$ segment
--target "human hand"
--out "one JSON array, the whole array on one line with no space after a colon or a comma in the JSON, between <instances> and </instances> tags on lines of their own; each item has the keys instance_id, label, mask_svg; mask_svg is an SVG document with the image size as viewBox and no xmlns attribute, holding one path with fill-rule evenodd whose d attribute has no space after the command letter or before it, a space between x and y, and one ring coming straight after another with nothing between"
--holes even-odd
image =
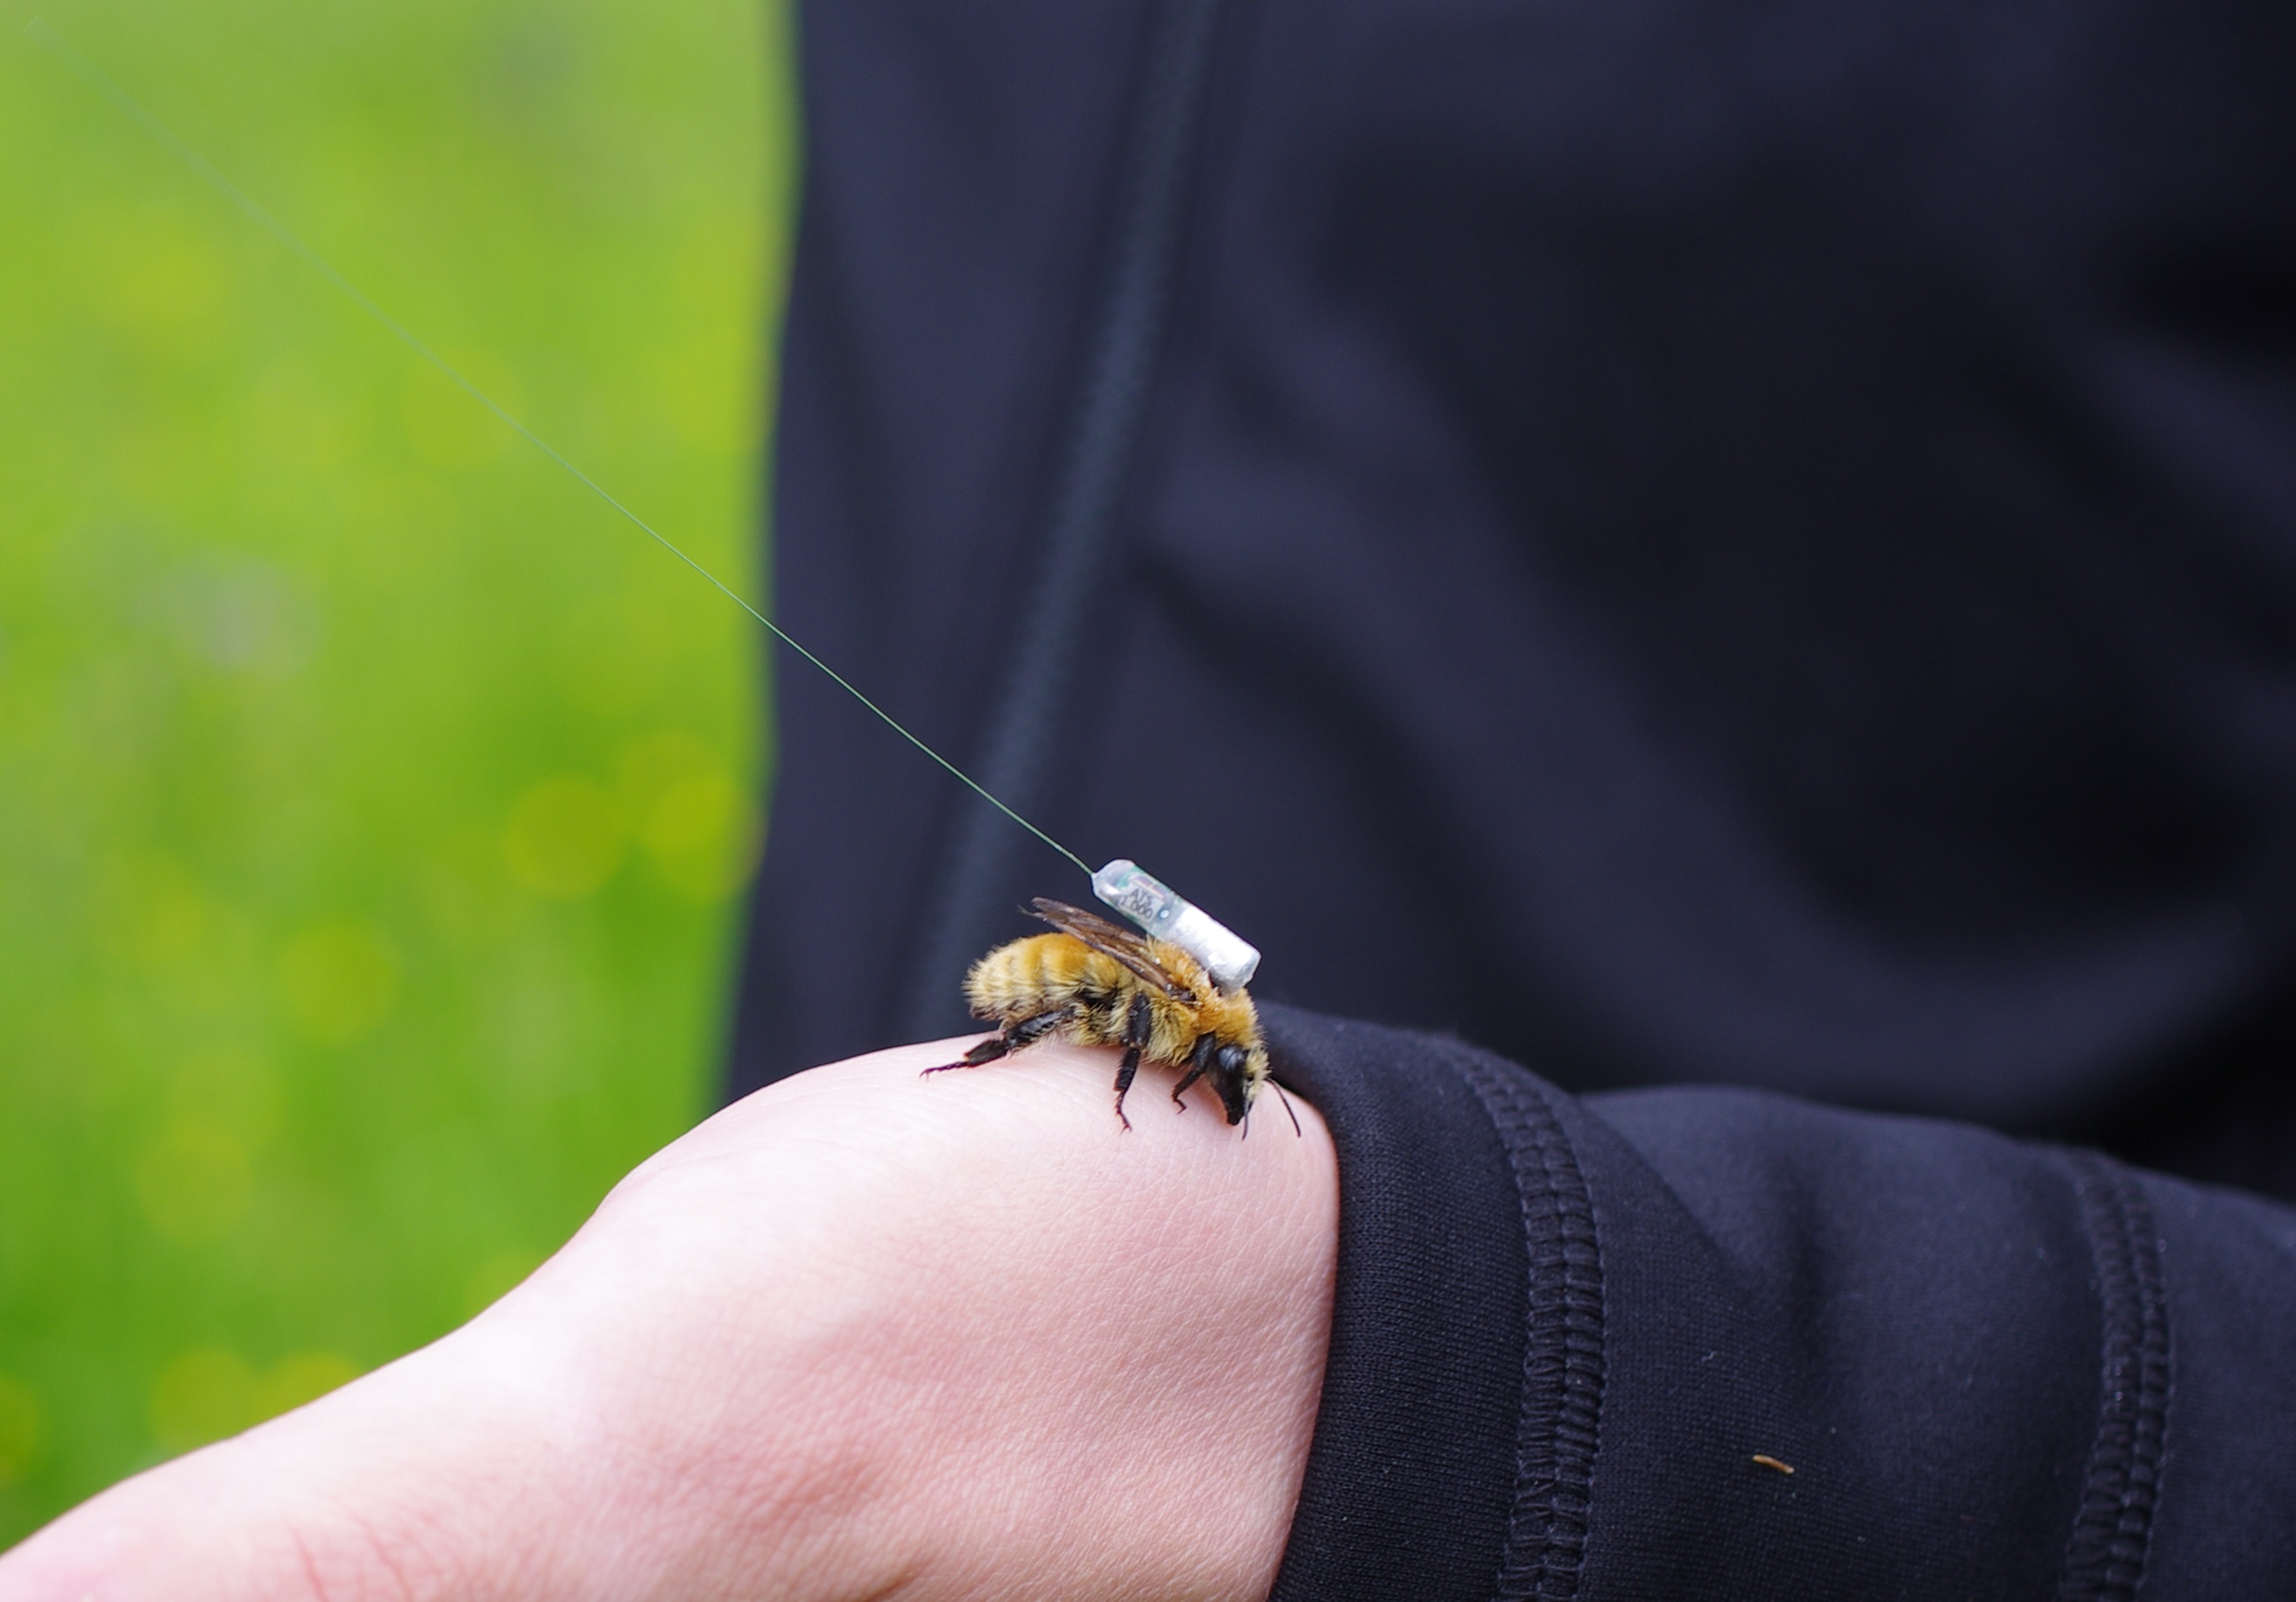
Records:
<instances>
[{"instance_id":1,"label":"human hand","mask_svg":"<svg viewBox=\"0 0 2296 1602\"><path fill-rule=\"evenodd\" d=\"M299 1410L115 1486L0 1558L0 1602L586 1598L1260 1598L1274 1582L1307 1459L1328 1335L1337 1229L1336 1161L1314 1109L1297 1103L1304 1139L1264 1105L1248 1141L1206 1101L1187 1116L1161 1116L1152 1080L1136 1086L1134 1131L1121 1132L1109 1104L1113 1054L1050 1042L993 1067L919 1079L957 1050L946 1042L859 1058L783 1081L725 1110L637 1168L558 1255L467 1327Z\"/></svg>"}]
</instances>

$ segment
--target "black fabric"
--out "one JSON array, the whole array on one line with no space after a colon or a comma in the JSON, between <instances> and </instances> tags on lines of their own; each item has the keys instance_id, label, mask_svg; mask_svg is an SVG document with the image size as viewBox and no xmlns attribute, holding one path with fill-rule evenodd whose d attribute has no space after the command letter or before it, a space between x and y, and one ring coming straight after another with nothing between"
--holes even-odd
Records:
<instances>
[{"instance_id":1,"label":"black fabric","mask_svg":"<svg viewBox=\"0 0 2296 1602\"><path fill-rule=\"evenodd\" d=\"M2080 1505L2067 1557L2062 1594L2070 1598L2131 1597L2143 1578L2160 1478L2171 1373L2168 1314L2156 1229L2141 1183L2094 1157L2078 1158L2077 1187L2095 1253L2103 1348L2101 1422L2081 1484Z\"/></svg>"},{"instance_id":2,"label":"black fabric","mask_svg":"<svg viewBox=\"0 0 2296 1602\"><path fill-rule=\"evenodd\" d=\"M1585 1555L1592 1508L1591 1477L1599 1443L1606 1345L1601 1256L1591 1197L1562 1122L1540 1087L1471 1053L1458 1059L1506 1140L1530 1269L1522 1394L1517 1432L1514 1502L1496 1592L1500 1598L1573 1596ZM1312 1532L1300 1544L1316 1545Z\"/></svg>"},{"instance_id":3,"label":"black fabric","mask_svg":"<svg viewBox=\"0 0 2296 1602\"><path fill-rule=\"evenodd\" d=\"M1961 1127L1855 1119L1746 1092L1648 1092L1597 1104L1599 1122L1581 1125L1604 1230L1615 1343L1605 1444L1600 1490L1621 1538L1590 1576L1611 1594L1730 1596L1758 1574L1765 1595L1878 1597L2047 1596L2058 1582L2099 1422L2102 1330L2081 1209L2062 1160ZM1792 1476L1753 1462L1758 1452L1793 1467ZM1654 1561L1666 1587L1636 1590Z\"/></svg>"},{"instance_id":4,"label":"black fabric","mask_svg":"<svg viewBox=\"0 0 2296 1602\"><path fill-rule=\"evenodd\" d=\"M1267 996L1349 1015L1375 975L1381 1022L1448 1029L1585 1089L1680 1081L1742 1083L2104 1144L2200 1174L2296 1195L2296 11L2260 1L1722 5L1690 0L1573 10L1464 0L1236 0L1218 16L1128 472L1064 661L1025 663L1073 445L1132 209L1151 40L1205 0L851 2L804 12L808 166L786 347L776 484L776 605L803 638L960 764L990 759L1020 686L1058 682L1031 816L1092 861L1131 855L1261 944ZM1075 871L1026 837L952 902L980 804L808 668L778 675L779 780L734 1058L736 1086L962 1019L959 969Z\"/></svg>"},{"instance_id":5,"label":"black fabric","mask_svg":"<svg viewBox=\"0 0 2296 1602\"><path fill-rule=\"evenodd\" d=\"M2234 1598L2296 1596L2296 1504L2284 1476L2296 1459L2290 1443L2296 1436L2296 1315L2284 1300L2296 1268L2296 1217L2287 1209L2233 1194L2145 1177L2142 1181L2160 1234L2173 1360L2169 1419L2142 1595Z\"/></svg>"},{"instance_id":6,"label":"black fabric","mask_svg":"<svg viewBox=\"0 0 2296 1602\"><path fill-rule=\"evenodd\" d=\"M1415 1042L1386 1030L1268 1009L1270 1047L1280 1075L1323 1108L1341 1154L1342 1219L1332 1346L1301 1506L1300 1528L1345 1531L1345 1539L1294 1541L1275 1594L1283 1598L1408 1597L1436 1602L1486 1597L1511 1535L1517 1492L1518 1436L1532 1345L1543 1352L1556 1337L1551 1325L1528 1329L1522 1315L1532 1289L1523 1201L1512 1183L1490 1181L1509 1173L1509 1154L1463 1064L1419 1051L1426 1070L1414 1076L1360 1071L1413 1052Z\"/></svg>"},{"instance_id":7,"label":"black fabric","mask_svg":"<svg viewBox=\"0 0 2296 1602\"><path fill-rule=\"evenodd\" d=\"M955 760L1009 769L1034 820L1090 859L1133 856L1255 941L1280 1070L1322 1107L1340 1146L1343 1237L1331 1367L1283 1597L2272 1596L2296 1573L2296 1227L2284 1209L2005 1136L2041 1136L2296 1197L2296 10L2256 0L1526 4L1514 0L841 0L802 8L807 177L784 351L775 488L776 609L799 636ZM1027 927L1020 905L1083 887L808 667L776 675L778 776L732 1053L732 1089L964 1020L962 960Z\"/></svg>"},{"instance_id":8,"label":"black fabric","mask_svg":"<svg viewBox=\"0 0 2296 1602\"><path fill-rule=\"evenodd\" d=\"M1452 1042L1282 1011L1272 1018L1283 1072L1331 1116L1342 1164L1342 1246L1332 1363L1292 1541L1274 1594L1282 1602L1407 1598L2258 1598L2288 1595L2295 1571L2296 1213L1955 1124L1834 1112L1757 1091L1656 1090L1572 1100L1520 1068ZM1508 1320L1488 1309L1529 1263L1530 1281ZM1493 1465L1510 1471L1511 1498L1494 1505Z\"/></svg>"},{"instance_id":9,"label":"black fabric","mask_svg":"<svg viewBox=\"0 0 2296 1602\"><path fill-rule=\"evenodd\" d=\"M1029 543L1037 569L1021 587L993 723L981 733L975 780L1003 805L966 796L957 809L934 894L925 903L900 1026L907 1034L928 1035L946 1018L945 979L971 962L979 929L1004 911L998 890L1010 883L1023 846L1035 846L1004 812L1037 812L1062 756L1063 715L1078 695L1074 671L1092 624L1160 348L1181 225L1222 9L1218 0L1168 0L1158 6L1128 111L1102 292L1091 314L1076 393L1045 500L1042 534Z\"/></svg>"}]
</instances>

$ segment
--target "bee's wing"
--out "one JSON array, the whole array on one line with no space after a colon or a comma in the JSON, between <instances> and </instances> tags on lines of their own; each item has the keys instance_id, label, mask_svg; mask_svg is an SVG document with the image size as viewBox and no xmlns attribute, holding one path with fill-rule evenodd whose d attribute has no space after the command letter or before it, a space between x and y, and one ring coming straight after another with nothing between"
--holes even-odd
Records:
<instances>
[{"instance_id":1,"label":"bee's wing","mask_svg":"<svg viewBox=\"0 0 2296 1602\"><path fill-rule=\"evenodd\" d=\"M1184 999L1187 993L1181 980L1158 962L1145 936L1076 906L1038 896L1031 903L1035 915L1089 947L1106 955L1168 995Z\"/></svg>"}]
</instances>

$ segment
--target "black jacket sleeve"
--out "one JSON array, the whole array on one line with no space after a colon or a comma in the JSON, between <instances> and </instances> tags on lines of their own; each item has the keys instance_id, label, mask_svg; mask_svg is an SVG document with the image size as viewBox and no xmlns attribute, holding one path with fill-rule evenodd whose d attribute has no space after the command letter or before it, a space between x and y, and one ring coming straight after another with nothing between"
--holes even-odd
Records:
<instances>
[{"instance_id":1,"label":"black jacket sleeve","mask_svg":"<svg viewBox=\"0 0 2296 1602\"><path fill-rule=\"evenodd\" d=\"M1341 1163L1341 1236L1330 1367L1298 1516L1275 1595L1282 1602L1354 1598L1877 1597L2248 1598L2287 1594L2296 1566L2296 1213L1961 1124L1839 1112L1754 1091L1648 1091L1573 1099L1521 1067L1453 1042L1268 1009L1279 1075L1314 1099L1333 1129Z\"/></svg>"}]
</instances>

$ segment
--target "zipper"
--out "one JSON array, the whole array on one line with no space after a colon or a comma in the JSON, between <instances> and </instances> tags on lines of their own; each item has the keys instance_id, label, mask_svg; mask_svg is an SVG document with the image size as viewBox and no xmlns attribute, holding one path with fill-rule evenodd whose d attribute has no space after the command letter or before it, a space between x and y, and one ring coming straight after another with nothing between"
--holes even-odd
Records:
<instances>
[{"instance_id":1,"label":"zipper","mask_svg":"<svg viewBox=\"0 0 2296 1602\"><path fill-rule=\"evenodd\" d=\"M1084 348L1086 354L1037 549L1037 581L1021 610L1013 649L990 706L974 772L983 787L1024 815L1035 816L1040 804L1066 696L1078 668L1095 583L1103 571L1136 448L1167 323L1191 165L1202 122L1221 0L1162 0L1154 18L1123 152L1107 269ZM1004 815L970 794L960 795L941 873L929 899L900 1006L901 1041L937 1037L964 1026L958 982L1000 913L996 903L1023 839Z\"/></svg>"}]
</instances>

